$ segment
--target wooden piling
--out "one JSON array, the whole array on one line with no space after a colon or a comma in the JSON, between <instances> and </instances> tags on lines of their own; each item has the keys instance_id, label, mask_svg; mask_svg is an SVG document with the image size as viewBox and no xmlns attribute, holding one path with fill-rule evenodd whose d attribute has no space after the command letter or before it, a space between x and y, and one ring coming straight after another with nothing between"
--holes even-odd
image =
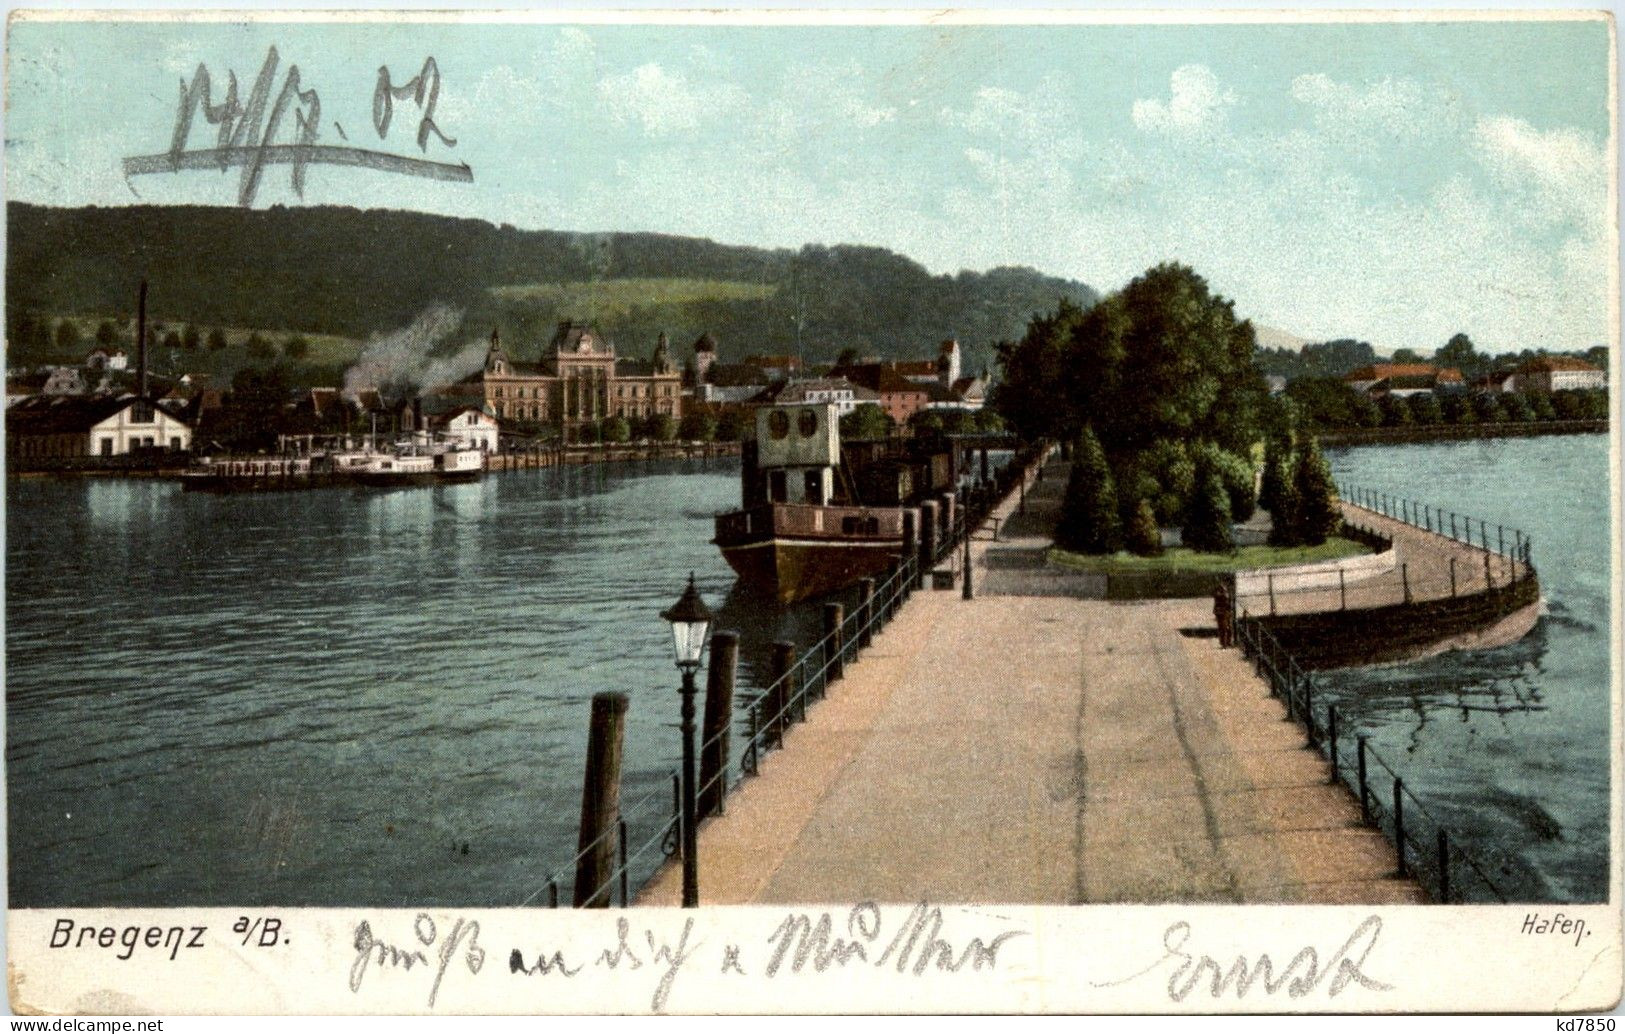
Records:
<instances>
[{"instance_id":1,"label":"wooden piling","mask_svg":"<svg viewBox=\"0 0 1625 1034\"><path fill-rule=\"evenodd\" d=\"M1412 602L1412 598L1408 580L1408 563L1401 563L1401 568L1403 595L1404 603L1408 604Z\"/></svg>"},{"instance_id":2,"label":"wooden piling","mask_svg":"<svg viewBox=\"0 0 1625 1034\"><path fill-rule=\"evenodd\" d=\"M921 503L919 560L921 584L929 578L935 566L937 543L937 502L928 500Z\"/></svg>"},{"instance_id":3,"label":"wooden piling","mask_svg":"<svg viewBox=\"0 0 1625 1034\"><path fill-rule=\"evenodd\" d=\"M823 610L824 650L824 685L833 680L838 680L844 676L844 657L843 640L844 606L839 603L825 603Z\"/></svg>"},{"instance_id":4,"label":"wooden piling","mask_svg":"<svg viewBox=\"0 0 1625 1034\"><path fill-rule=\"evenodd\" d=\"M1447 832L1443 827L1439 827L1436 834L1437 866L1439 874L1440 887L1438 903L1446 904L1450 902L1451 890L1449 849Z\"/></svg>"},{"instance_id":5,"label":"wooden piling","mask_svg":"<svg viewBox=\"0 0 1625 1034\"><path fill-rule=\"evenodd\" d=\"M794 678L791 673L795 662L795 644L787 641L777 641L772 644L770 668L770 691L768 695L765 719L767 724L769 740L775 744L782 743L784 733L789 721L788 705L795 695Z\"/></svg>"},{"instance_id":6,"label":"wooden piling","mask_svg":"<svg viewBox=\"0 0 1625 1034\"><path fill-rule=\"evenodd\" d=\"M1457 594L1456 558L1453 556L1449 558L1449 567L1451 590L1451 597L1455 598Z\"/></svg>"},{"instance_id":7,"label":"wooden piling","mask_svg":"<svg viewBox=\"0 0 1625 1034\"><path fill-rule=\"evenodd\" d=\"M584 779L573 902L575 907L606 908L610 906L617 848L615 831L619 818L620 775L628 698L624 693L599 692L592 699L585 775Z\"/></svg>"},{"instance_id":8,"label":"wooden piling","mask_svg":"<svg viewBox=\"0 0 1625 1034\"><path fill-rule=\"evenodd\" d=\"M721 774L725 769L729 754L730 722L736 677L739 633L725 630L713 633L711 638L702 728L698 807L699 818L722 813L727 789Z\"/></svg>"},{"instance_id":9,"label":"wooden piling","mask_svg":"<svg viewBox=\"0 0 1625 1034\"><path fill-rule=\"evenodd\" d=\"M1404 825L1403 794L1403 780L1396 776L1393 785L1393 809L1397 866L1397 875L1402 878L1409 874L1406 852L1406 839Z\"/></svg>"},{"instance_id":10,"label":"wooden piling","mask_svg":"<svg viewBox=\"0 0 1625 1034\"><path fill-rule=\"evenodd\" d=\"M857 642L858 648L866 648L872 644L872 626L875 616L875 608L874 601L876 584L874 578L862 578L859 584L859 627Z\"/></svg>"},{"instance_id":11,"label":"wooden piling","mask_svg":"<svg viewBox=\"0 0 1625 1034\"><path fill-rule=\"evenodd\" d=\"M1361 734L1357 739L1357 768L1361 814L1363 823L1369 825L1371 821L1370 806L1367 778L1367 737Z\"/></svg>"}]
</instances>

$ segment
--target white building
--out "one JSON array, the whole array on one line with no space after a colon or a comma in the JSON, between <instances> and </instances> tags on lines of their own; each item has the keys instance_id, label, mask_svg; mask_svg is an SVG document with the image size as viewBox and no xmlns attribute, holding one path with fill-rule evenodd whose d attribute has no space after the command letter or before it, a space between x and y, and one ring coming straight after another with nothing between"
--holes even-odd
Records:
<instances>
[{"instance_id":1,"label":"white building","mask_svg":"<svg viewBox=\"0 0 1625 1034\"><path fill-rule=\"evenodd\" d=\"M469 448L476 448L484 452L495 453L498 447L500 424L496 417L478 408L466 406L436 418L436 427L445 437L458 442Z\"/></svg>"},{"instance_id":2,"label":"white building","mask_svg":"<svg viewBox=\"0 0 1625 1034\"><path fill-rule=\"evenodd\" d=\"M176 414L149 400L130 395L86 398L82 397L37 395L19 402L7 409L7 453L14 457L122 457L143 449L164 449L177 453L191 450L192 428Z\"/></svg>"},{"instance_id":3,"label":"white building","mask_svg":"<svg viewBox=\"0 0 1625 1034\"><path fill-rule=\"evenodd\" d=\"M1550 356L1531 360L1519 366L1512 378L1517 390L1550 392L1575 389L1603 388L1607 386L1607 373L1582 359L1566 356Z\"/></svg>"},{"instance_id":4,"label":"white building","mask_svg":"<svg viewBox=\"0 0 1625 1034\"><path fill-rule=\"evenodd\" d=\"M791 381L783 385L766 400L779 405L802 404L827 404L835 406L837 417L845 416L863 404L878 404L881 400L879 393L841 378L822 378L802 381Z\"/></svg>"}]
</instances>

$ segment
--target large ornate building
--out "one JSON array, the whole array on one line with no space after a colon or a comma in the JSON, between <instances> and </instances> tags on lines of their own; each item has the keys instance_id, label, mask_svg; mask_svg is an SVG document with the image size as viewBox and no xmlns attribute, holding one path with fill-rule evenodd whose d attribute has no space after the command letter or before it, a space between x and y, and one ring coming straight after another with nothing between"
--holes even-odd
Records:
<instances>
[{"instance_id":1,"label":"large ornate building","mask_svg":"<svg viewBox=\"0 0 1625 1034\"><path fill-rule=\"evenodd\" d=\"M664 415L676 420L681 416L681 372L670 356L667 338L662 333L649 360L618 358L613 345L584 323L564 321L536 363L511 359L493 330L484 369L457 387L483 400L504 424L537 424L555 427L571 440L581 437L583 427L595 427L608 417L621 416L630 421Z\"/></svg>"}]
</instances>

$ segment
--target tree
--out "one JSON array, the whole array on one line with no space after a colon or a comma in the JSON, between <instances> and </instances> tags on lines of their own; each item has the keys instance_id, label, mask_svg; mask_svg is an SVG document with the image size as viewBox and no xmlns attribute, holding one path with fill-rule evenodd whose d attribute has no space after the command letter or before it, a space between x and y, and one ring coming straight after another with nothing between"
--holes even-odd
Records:
<instances>
[{"instance_id":1,"label":"tree","mask_svg":"<svg viewBox=\"0 0 1625 1034\"><path fill-rule=\"evenodd\" d=\"M1504 421L1506 414L1497 394L1486 392L1473 396L1473 405L1476 418L1482 423L1498 423Z\"/></svg>"},{"instance_id":2,"label":"tree","mask_svg":"<svg viewBox=\"0 0 1625 1034\"><path fill-rule=\"evenodd\" d=\"M719 437L725 441L743 441L754 436L754 421L751 412L734 406L724 410L720 418Z\"/></svg>"},{"instance_id":3,"label":"tree","mask_svg":"<svg viewBox=\"0 0 1625 1034\"><path fill-rule=\"evenodd\" d=\"M617 415L604 418L599 427L599 433L602 441L612 444L620 444L628 442L632 435L632 430L628 421L622 416Z\"/></svg>"},{"instance_id":4,"label":"tree","mask_svg":"<svg viewBox=\"0 0 1625 1034\"><path fill-rule=\"evenodd\" d=\"M1419 364L1427 361L1420 353L1410 348L1400 348L1393 353L1392 362L1398 364Z\"/></svg>"},{"instance_id":5,"label":"tree","mask_svg":"<svg viewBox=\"0 0 1625 1034\"><path fill-rule=\"evenodd\" d=\"M1078 431L1077 415L1059 403L1074 328L1082 318L1083 309L1064 297L1053 314L1033 316L1021 341L1003 341L996 348L996 359L1002 375L992 394L991 404L1021 438L1028 440L1040 437L1065 438L1068 432Z\"/></svg>"},{"instance_id":6,"label":"tree","mask_svg":"<svg viewBox=\"0 0 1625 1034\"><path fill-rule=\"evenodd\" d=\"M1412 422L1412 412L1408 400L1404 397L1389 393L1383 396L1379 402L1383 426L1394 427L1407 425Z\"/></svg>"},{"instance_id":7,"label":"tree","mask_svg":"<svg viewBox=\"0 0 1625 1034\"><path fill-rule=\"evenodd\" d=\"M1091 554L1107 554L1115 551L1120 545L1119 515L1113 479L1100 443L1091 428L1085 428L1077 443L1056 531L1056 543L1066 550Z\"/></svg>"},{"instance_id":8,"label":"tree","mask_svg":"<svg viewBox=\"0 0 1625 1034\"><path fill-rule=\"evenodd\" d=\"M1316 439L1311 437L1300 451L1292 485L1296 496L1295 537L1301 544L1313 546L1322 544L1340 528L1341 519L1336 486Z\"/></svg>"},{"instance_id":9,"label":"tree","mask_svg":"<svg viewBox=\"0 0 1625 1034\"><path fill-rule=\"evenodd\" d=\"M880 405L873 403L864 403L857 406L850 412L840 418L840 434L843 440L882 439L889 437L892 427L892 421Z\"/></svg>"},{"instance_id":10,"label":"tree","mask_svg":"<svg viewBox=\"0 0 1625 1034\"><path fill-rule=\"evenodd\" d=\"M835 368L841 368L856 365L859 359L859 354L856 348L849 346L843 348L839 353L835 362Z\"/></svg>"},{"instance_id":11,"label":"tree","mask_svg":"<svg viewBox=\"0 0 1625 1034\"><path fill-rule=\"evenodd\" d=\"M976 430L986 433L1002 433L1005 429L1005 423L999 413L991 408L985 406L975 412L975 422Z\"/></svg>"},{"instance_id":12,"label":"tree","mask_svg":"<svg viewBox=\"0 0 1625 1034\"><path fill-rule=\"evenodd\" d=\"M295 360L303 360L308 356L310 349L309 341L301 335L294 335L285 342L283 351L286 356Z\"/></svg>"},{"instance_id":13,"label":"tree","mask_svg":"<svg viewBox=\"0 0 1625 1034\"><path fill-rule=\"evenodd\" d=\"M55 335L55 346L59 353L72 353L77 351L80 346L81 340L80 333L77 326L72 320L62 319L57 324Z\"/></svg>"},{"instance_id":14,"label":"tree","mask_svg":"<svg viewBox=\"0 0 1625 1034\"><path fill-rule=\"evenodd\" d=\"M1185 546L1200 552L1219 553L1234 552L1234 547L1229 496L1216 469L1210 467L1200 473L1195 493L1187 509L1182 531L1182 541Z\"/></svg>"},{"instance_id":15,"label":"tree","mask_svg":"<svg viewBox=\"0 0 1625 1034\"><path fill-rule=\"evenodd\" d=\"M1550 394L1543 391L1531 391L1526 393L1526 398L1537 420L1548 421L1556 419L1556 411Z\"/></svg>"},{"instance_id":16,"label":"tree","mask_svg":"<svg viewBox=\"0 0 1625 1034\"><path fill-rule=\"evenodd\" d=\"M658 442L671 442L677 437L678 424L675 418L666 413L650 416L647 426L648 437Z\"/></svg>"},{"instance_id":17,"label":"tree","mask_svg":"<svg viewBox=\"0 0 1625 1034\"><path fill-rule=\"evenodd\" d=\"M1184 444L1176 439L1162 439L1153 443L1136 457L1136 494L1151 501L1159 524L1170 525L1178 523L1195 489L1197 481L1197 466Z\"/></svg>"},{"instance_id":18,"label":"tree","mask_svg":"<svg viewBox=\"0 0 1625 1034\"><path fill-rule=\"evenodd\" d=\"M220 328L217 327L210 330L207 340L208 349L212 352L218 352L224 350L227 346L227 340L225 334Z\"/></svg>"},{"instance_id":19,"label":"tree","mask_svg":"<svg viewBox=\"0 0 1625 1034\"><path fill-rule=\"evenodd\" d=\"M255 331L247 340L245 352L248 359L261 362L275 358L276 354L275 347L265 338Z\"/></svg>"},{"instance_id":20,"label":"tree","mask_svg":"<svg viewBox=\"0 0 1625 1034\"><path fill-rule=\"evenodd\" d=\"M680 424L679 435L685 441L711 442L717 437L719 420L707 410L694 409L685 414Z\"/></svg>"},{"instance_id":21,"label":"tree","mask_svg":"<svg viewBox=\"0 0 1625 1034\"><path fill-rule=\"evenodd\" d=\"M96 340L99 345L108 348L114 346L118 340L118 331L112 321L105 320L100 323L96 332Z\"/></svg>"},{"instance_id":22,"label":"tree","mask_svg":"<svg viewBox=\"0 0 1625 1034\"><path fill-rule=\"evenodd\" d=\"M1442 422L1443 416L1437 396L1430 392L1424 392L1410 397L1408 401L1412 421L1417 424L1424 425L1434 425Z\"/></svg>"},{"instance_id":23,"label":"tree","mask_svg":"<svg viewBox=\"0 0 1625 1034\"><path fill-rule=\"evenodd\" d=\"M1507 420L1511 422L1532 422L1535 418L1533 410L1526 397L1521 393L1514 393L1501 394L1502 404Z\"/></svg>"},{"instance_id":24,"label":"tree","mask_svg":"<svg viewBox=\"0 0 1625 1034\"><path fill-rule=\"evenodd\" d=\"M1490 361L1488 357L1478 353L1471 339L1464 333L1457 333L1451 337L1447 343L1435 352L1433 362L1440 367L1453 367L1459 370L1465 378L1470 379L1482 373L1488 368Z\"/></svg>"},{"instance_id":25,"label":"tree","mask_svg":"<svg viewBox=\"0 0 1625 1034\"><path fill-rule=\"evenodd\" d=\"M172 329L166 332L162 340L162 348L173 351L178 350L182 347L182 340L179 333Z\"/></svg>"},{"instance_id":26,"label":"tree","mask_svg":"<svg viewBox=\"0 0 1625 1034\"><path fill-rule=\"evenodd\" d=\"M1443 418L1446 423L1462 425L1475 423L1475 413L1470 397L1458 392L1449 392L1440 396L1440 404Z\"/></svg>"},{"instance_id":27,"label":"tree","mask_svg":"<svg viewBox=\"0 0 1625 1034\"><path fill-rule=\"evenodd\" d=\"M187 323L182 336L182 344L185 349L189 351L195 351L200 347L201 341L201 336L196 324Z\"/></svg>"},{"instance_id":28,"label":"tree","mask_svg":"<svg viewBox=\"0 0 1625 1034\"><path fill-rule=\"evenodd\" d=\"M1280 523L1283 515L1281 507L1287 499L1289 481L1287 458L1290 450L1272 439L1266 445L1258 504L1271 514L1272 522Z\"/></svg>"},{"instance_id":29,"label":"tree","mask_svg":"<svg viewBox=\"0 0 1625 1034\"><path fill-rule=\"evenodd\" d=\"M942 425L945 432L949 434L967 434L974 433L976 429L975 417L968 411L961 409L950 409L945 412L942 418Z\"/></svg>"},{"instance_id":30,"label":"tree","mask_svg":"<svg viewBox=\"0 0 1625 1034\"><path fill-rule=\"evenodd\" d=\"M923 437L933 437L940 436L944 430L944 422L940 411L925 409L918 411L910 417L909 425L916 435Z\"/></svg>"},{"instance_id":31,"label":"tree","mask_svg":"<svg viewBox=\"0 0 1625 1034\"><path fill-rule=\"evenodd\" d=\"M1139 499L1133 508L1132 516L1127 525L1125 537L1125 546L1130 552L1140 556L1157 556L1163 553L1160 530L1149 502L1144 499Z\"/></svg>"},{"instance_id":32,"label":"tree","mask_svg":"<svg viewBox=\"0 0 1625 1034\"><path fill-rule=\"evenodd\" d=\"M1207 469L1217 474L1227 493L1232 521L1239 523L1250 519L1256 507L1255 482L1255 472L1251 464L1241 457L1221 449L1211 443L1199 443L1191 452L1198 468L1198 483L1203 469Z\"/></svg>"}]
</instances>

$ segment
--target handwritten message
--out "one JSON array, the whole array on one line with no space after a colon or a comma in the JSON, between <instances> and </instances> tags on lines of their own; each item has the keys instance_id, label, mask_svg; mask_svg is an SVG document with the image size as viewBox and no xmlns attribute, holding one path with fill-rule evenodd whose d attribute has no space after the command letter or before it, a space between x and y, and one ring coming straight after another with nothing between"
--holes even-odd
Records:
<instances>
[{"instance_id":1,"label":"handwritten message","mask_svg":"<svg viewBox=\"0 0 1625 1034\"><path fill-rule=\"evenodd\" d=\"M277 89L280 56L273 45L269 50L245 102L240 96L236 73L228 70L225 92L217 103L209 70L200 64L189 83L182 80L176 117L168 151L123 159L126 177L196 170L240 169L237 202L246 208L256 197L267 165L291 165L291 185L297 196L303 197L307 169L312 165L347 166L453 182L473 182L473 173L467 163L437 160L351 145L340 122L331 123L342 144L321 144L322 102L317 90L304 84L297 64L289 64ZM380 67L371 103L371 127L379 141L388 141L398 105L409 105L416 122L414 146L426 154L430 146L455 148L457 140L447 135L434 119L442 78L432 55L415 75L398 84L387 66ZM195 150L189 140L197 117L218 128L214 146Z\"/></svg>"}]
</instances>

